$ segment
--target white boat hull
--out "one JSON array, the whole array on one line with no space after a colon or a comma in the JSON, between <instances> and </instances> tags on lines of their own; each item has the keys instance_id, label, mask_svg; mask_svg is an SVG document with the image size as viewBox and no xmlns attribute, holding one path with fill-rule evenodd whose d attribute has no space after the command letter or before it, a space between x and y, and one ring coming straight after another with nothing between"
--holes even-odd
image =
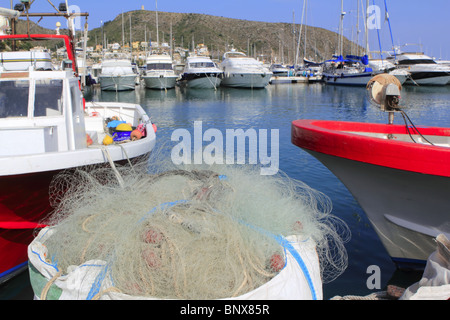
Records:
<instances>
[{"instance_id":1,"label":"white boat hull","mask_svg":"<svg viewBox=\"0 0 450 320\"><path fill-rule=\"evenodd\" d=\"M319 160L342 181L364 210L379 237L392 259L398 267L421 268L436 245L434 239L440 232L450 237L450 219L446 223L442 223L449 211L448 202L448 190L450 190L450 181L449 177L443 177L411 172L374 165L306 150ZM426 199L433 199L432 204Z\"/></svg>"},{"instance_id":2,"label":"white boat hull","mask_svg":"<svg viewBox=\"0 0 450 320\"><path fill-rule=\"evenodd\" d=\"M225 73L222 82L222 86L238 88L265 88L269 83L273 73Z\"/></svg>"},{"instance_id":3,"label":"white boat hull","mask_svg":"<svg viewBox=\"0 0 450 320\"><path fill-rule=\"evenodd\" d=\"M143 76L144 83L146 88L153 89L161 90L166 89L171 89L175 87L176 86L176 82L177 76L163 76L158 75L156 76Z\"/></svg>"},{"instance_id":4,"label":"white boat hull","mask_svg":"<svg viewBox=\"0 0 450 320\"><path fill-rule=\"evenodd\" d=\"M401 85L405 84L409 77L409 75L393 74L391 75L393 75L400 81Z\"/></svg>"},{"instance_id":5,"label":"white boat hull","mask_svg":"<svg viewBox=\"0 0 450 320\"><path fill-rule=\"evenodd\" d=\"M90 102L86 104L86 112L92 115L84 117L86 133L90 135L94 143L90 146L73 150L48 152L49 151L36 151L33 153L30 148L24 148L23 154L15 152L14 161L11 161L11 156L4 156L0 157L0 176L24 174L40 172L61 170L70 168L107 163L111 161L122 161L148 155L154 147L156 142L156 135L149 119L140 105L120 103ZM104 119L120 114L122 119L136 126L137 113L142 115L140 117L144 123L147 118L147 123L146 127L147 137L131 142L106 146L101 145L105 134L100 134L104 126ZM5 134L9 131L16 136L20 134L20 130L9 129L5 129L1 131ZM34 143L37 147L41 144L37 134ZM44 147L52 142L45 138ZM58 130L57 127L52 135L57 135Z\"/></svg>"},{"instance_id":6,"label":"white boat hull","mask_svg":"<svg viewBox=\"0 0 450 320\"><path fill-rule=\"evenodd\" d=\"M118 91L135 90L136 80L136 74L130 75L121 75L113 76L105 75L101 75L97 78L100 84L101 90L108 91Z\"/></svg>"},{"instance_id":7,"label":"white boat hull","mask_svg":"<svg viewBox=\"0 0 450 320\"><path fill-rule=\"evenodd\" d=\"M287 84L296 83L308 83L309 81L309 77L297 76L272 76L270 80L270 84L282 84L289 83Z\"/></svg>"},{"instance_id":8,"label":"white boat hull","mask_svg":"<svg viewBox=\"0 0 450 320\"><path fill-rule=\"evenodd\" d=\"M361 86L366 86L369 80L373 77L373 73L366 73L362 74L355 74L339 76L335 75L325 74L323 76L323 81L328 84L344 85Z\"/></svg>"},{"instance_id":9,"label":"white boat hull","mask_svg":"<svg viewBox=\"0 0 450 320\"><path fill-rule=\"evenodd\" d=\"M217 88L221 85L222 79L218 77L212 76L207 76L209 77L201 77L189 80L185 80L186 86L186 87L196 89L213 89Z\"/></svg>"},{"instance_id":10,"label":"white boat hull","mask_svg":"<svg viewBox=\"0 0 450 320\"><path fill-rule=\"evenodd\" d=\"M442 86L447 85L450 81L450 73L449 75L437 76L432 76L424 78L419 78L413 73L411 76L412 79L408 79L405 83L405 84L416 85L423 85L438 86Z\"/></svg>"}]
</instances>

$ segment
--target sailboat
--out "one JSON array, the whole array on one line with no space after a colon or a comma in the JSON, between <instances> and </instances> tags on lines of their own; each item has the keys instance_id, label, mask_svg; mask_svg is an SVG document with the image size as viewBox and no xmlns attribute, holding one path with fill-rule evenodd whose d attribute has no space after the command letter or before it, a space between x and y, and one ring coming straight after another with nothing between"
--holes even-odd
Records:
<instances>
[{"instance_id":1,"label":"sailboat","mask_svg":"<svg viewBox=\"0 0 450 320\"><path fill-rule=\"evenodd\" d=\"M389 60L392 58L390 52L387 52L388 56L383 59L383 54L386 52L382 52L381 44L380 42L380 49L379 53L380 57L379 59L370 58L369 65L372 69L376 71L380 71L394 76L399 80L402 85L408 81L411 77L411 73L409 72L407 68L399 68L395 61ZM394 49L394 58L395 56L395 49L392 31L387 5L387 0L384 0L385 8L386 21L388 22L391 41ZM377 32L380 40L380 30L378 27Z\"/></svg>"},{"instance_id":2,"label":"sailboat","mask_svg":"<svg viewBox=\"0 0 450 320\"><path fill-rule=\"evenodd\" d=\"M325 83L330 84L348 85L365 86L372 77L379 72L374 72L372 68L369 65L369 58L367 54L362 56L352 55L347 55L344 59L343 54L343 21L345 14L343 0L341 0L341 11L340 18L339 37L338 48L339 54L332 57L333 58L324 62L323 75L323 79ZM367 22L366 25L366 52L368 47L367 26ZM367 6L369 1L367 0Z\"/></svg>"}]
</instances>

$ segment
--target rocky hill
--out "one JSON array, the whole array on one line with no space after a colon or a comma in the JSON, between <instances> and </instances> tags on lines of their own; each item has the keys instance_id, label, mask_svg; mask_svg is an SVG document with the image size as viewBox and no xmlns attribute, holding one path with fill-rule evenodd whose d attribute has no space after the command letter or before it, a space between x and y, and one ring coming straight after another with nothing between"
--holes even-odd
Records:
<instances>
[{"instance_id":1,"label":"rocky hill","mask_svg":"<svg viewBox=\"0 0 450 320\"><path fill-rule=\"evenodd\" d=\"M172 45L192 49L192 42L196 45L200 43L207 45L213 58L221 58L223 52L232 47L253 56L263 55L267 58L282 60L287 63L293 63L297 49L298 33L301 25L295 24L295 33L293 23L271 23L236 19L200 14L186 13L158 12L159 32L159 42L170 42L170 36L172 28ZM156 11L136 10L120 14L113 20L104 23L103 28L96 28L89 32L89 45L102 44L102 39L106 38L107 43L117 43L122 44L123 37L128 44L130 40L130 20L131 22L131 41L144 41L147 34L147 40L156 41ZM330 58L337 48L338 35L334 32L321 28L306 26L306 57L318 61ZM344 47L345 53L350 53L355 44L344 38ZM302 59L304 55L304 37L305 27L303 27L299 58Z\"/></svg>"},{"instance_id":2,"label":"rocky hill","mask_svg":"<svg viewBox=\"0 0 450 320\"><path fill-rule=\"evenodd\" d=\"M300 24L284 23L273 23L227 18L202 14L184 13L158 12L159 32L159 41L170 43L170 34L172 34L172 46L192 49L192 43L196 45L202 43L207 46L213 58L220 59L225 51L233 47L252 56L263 56L267 60L293 64L297 50L298 35L300 28ZM151 41L156 42L156 11L136 10L119 14L114 20L105 22L102 27L89 30L89 46L94 46L102 44L102 39L106 39L106 43L129 44L131 36L131 41ZM338 37L337 33L321 28L308 26L303 26L299 55L300 60L304 57L317 61L322 61L330 58L337 50ZM356 47L355 43L344 38L344 54L351 54ZM30 32L54 33L53 30L44 29L31 23ZM26 32L26 22L20 21L17 32ZM305 30L307 34L306 39L306 55L304 50Z\"/></svg>"}]
</instances>

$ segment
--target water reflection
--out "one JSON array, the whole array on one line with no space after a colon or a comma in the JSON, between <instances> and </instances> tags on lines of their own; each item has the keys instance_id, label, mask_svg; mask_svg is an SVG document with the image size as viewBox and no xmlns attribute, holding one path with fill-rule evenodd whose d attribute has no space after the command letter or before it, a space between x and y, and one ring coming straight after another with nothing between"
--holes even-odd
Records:
<instances>
[{"instance_id":1,"label":"water reflection","mask_svg":"<svg viewBox=\"0 0 450 320\"><path fill-rule=\"evenodd\" d=\"M349 266L345 273L332 283L324 285L325 300L335 295L344 295L348 294L363 295L372 293L366 286L367 275L366 270L369 265L378 265L382 273L382 290L390 280L395 270L394 266L359 205L341 182L325 167L306 152L292 145L290 138L291 122L296 119L323 119L385 123L388 117L368 101L364 88L335 86L329 86L321 84L276 84L261 90L222 88L207 90L182 89L178 87L167 91L151 90L139 85L134 91L114 92L103 92L97 88L91 88L85 91L86 101L115 101L141 104L158 128L157 135L157 148L165 148L165 152L170 152L171 135L176 128L192 129L194 121L202 121L203 130L215 128L223 132L227 129L279 129L279 141L280 169L290 177L304 182L313 188L326 194L333 202L333 213L344 220L352 230L352 239L346 246L349 256ZM401 104L415 124L449 126L450 94L450 87L424 87L404 86L402 94ZM8 294L5 299L10 299L15 290L21 289L19 284L13 284L13 288L5 287L3 293ZM407 286L418 280L408 278L401 286ZM28 282L25 288L30 289ZM397 122L402 117L396 117Z\"/></svg>"}]
</instances>

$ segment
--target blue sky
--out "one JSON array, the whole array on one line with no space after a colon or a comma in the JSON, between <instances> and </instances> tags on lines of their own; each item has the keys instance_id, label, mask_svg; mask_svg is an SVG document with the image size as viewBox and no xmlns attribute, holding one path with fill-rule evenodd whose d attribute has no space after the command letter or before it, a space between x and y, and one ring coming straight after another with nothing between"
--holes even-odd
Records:
<instances>
[{"instance_id":1,"label":"blue sky","mask_svg":"<svg viewBox=\"0 0 450 320\"><path fill-rule=\"evenodd\" d=\"M388 8L395 45L401 45L407 43L419 43L423 45L422 50L426 53L437 58L450 59L450 19L448 15L450 11L450 0L387 0ZM303 4L304 0L224 0L218 1L208 0L157 0L158 11L206 14L231 18L260 21L292 23L295 11L295 23L301 22ZM101 22L112 20L120 13L140 9L142 4L146 10L155 10L155 0L68 0L69 5L76 5L84 12L89 12L88 20L90 28L100 27ZM307 24L338 32L341 0L308 0ZM356 32L356 14L357 2L363 2L365 7L366 0L344 0L344 10L346 14L344 20L344 34L350 39ZM381 25L380 36L382 40L382 50L389 50L391 45L389 30L384 18L384 0L370 0L370 5L374 3L381 8ZM36 0L32 7L32 12L55 12L47 0ZM377 31L373 29L370 33L370 50L379 50ZM42 26L53 28L56 20L52 18L47 18L40 22ZM1 7L10 8L10 0L0 0ZM65 0L49 0L56 5ZM416 50L418 46L409 48ZM360 20L360 26L364 21Z\"/></svg>"}]
</instances>

